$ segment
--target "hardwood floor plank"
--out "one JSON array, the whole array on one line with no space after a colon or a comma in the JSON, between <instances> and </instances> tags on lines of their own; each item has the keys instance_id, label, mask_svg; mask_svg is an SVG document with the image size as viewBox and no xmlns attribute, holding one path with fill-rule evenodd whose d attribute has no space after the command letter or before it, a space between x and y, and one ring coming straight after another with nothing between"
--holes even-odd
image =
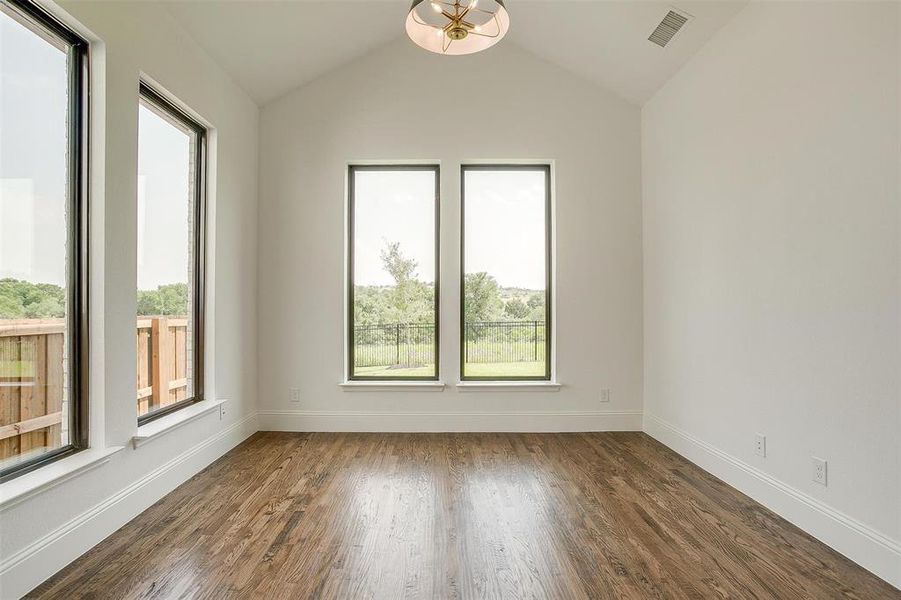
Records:
<instances>
[{"instance_id":1,"label":"hardwood floor plank","mask_svg":"<svg viewBox=\"0 0 901 600\"><path fill-rule=\"evenodd\" d=\"M687 598L901 598L900 592L642 433L522 434L503 433L443 434L288 433L260 432L172 492L107 539L33 591L29 598L203 598L213 600L229 598L511 598L610 599Z\"/></svg>"}]
</instances>

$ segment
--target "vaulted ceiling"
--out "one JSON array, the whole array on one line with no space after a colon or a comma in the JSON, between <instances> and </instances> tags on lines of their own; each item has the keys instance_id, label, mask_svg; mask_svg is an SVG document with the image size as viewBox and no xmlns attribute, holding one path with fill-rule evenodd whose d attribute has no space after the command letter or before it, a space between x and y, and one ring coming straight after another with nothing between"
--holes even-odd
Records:
<instances>
[{"instance_id":1,"label":"vaulted ceiling","mask_svg":"<svg viewBox=\"0 0 901 600\"><path fill-rule=\"evenodd\" d=\"M162 2L193 37L261 106L319 76L405 35L403 25L410 0L309 0L275 1L178 0ZM510 32L502 44L512 43L600 85L638 105L643 104L729 20L743 8L747 0L716 0L663 2L651 0L507 0L511 21ZM693 17L664 49L646 39L672 6Z\"/></svg>"}]
</instances>

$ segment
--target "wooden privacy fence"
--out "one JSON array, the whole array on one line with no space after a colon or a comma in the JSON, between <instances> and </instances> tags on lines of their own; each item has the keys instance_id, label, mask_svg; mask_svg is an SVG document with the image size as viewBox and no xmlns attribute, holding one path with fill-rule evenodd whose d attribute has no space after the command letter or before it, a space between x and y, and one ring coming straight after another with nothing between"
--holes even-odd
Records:
<instances>
[{"instance_id":1,"label":"wooden privacy fence","mask_svg":"<svg viewBox=\"0 0 901 600\"><path fill-rule=\"evenodd\" d=\"M137 388L138 414L141 415L187 398L189 390L188 329L188 319L183 317L154 317L137 319Z\"/></svg>"},{"instance_id":2,"label":"wooden privacy fence","mask_svg":"<svg viewBox=\"0 0 901 600\"><path fill-rule=\"evenodd\" d=\"M63 407L65 392L65 324L63 319L0 321L0 460L61 446L63 434Z\"/></svg>"},{"instance_id":3,"label":"wooden privacy fence","mask_svg":"<svg viewBox=\"0 0 901 600\"><path fill-rule=\"evenodd\" d=\"M63 319L0 320L0 460L63 446L66 436L66 327ZM143 317L137 319L137 391L138 415L188 398L190 373L188 319L183 317Z\"/></svg>"}]
</instances>

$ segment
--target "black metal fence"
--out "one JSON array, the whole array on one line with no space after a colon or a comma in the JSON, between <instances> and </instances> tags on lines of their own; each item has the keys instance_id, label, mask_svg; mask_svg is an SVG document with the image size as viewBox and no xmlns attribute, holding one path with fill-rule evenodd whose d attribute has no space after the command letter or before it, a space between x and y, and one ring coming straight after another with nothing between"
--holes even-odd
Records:
<instances>
[{"instance_id":1,"label":"black metal fence","mask_svg":"<svg viewBox=\"0 0 901 600\"><path fill-rule=\"evenodd\" d=\"M391 366L414 367L435 364L435 324L405 323L407 324L374 325L358 326L354 328L354 363L356 367L379 366Z\"/></svg>"},{"instance_id":2,"label":"black metal fence","mask_svg":"<svg viewBox=\"0 0 901 600\"><path fill-rule=\"evenodd\" d=\"M503 321L499 322L474 322L466 324L464 340L464 359L466 363L499 363L536 362L544 359L546 340L546 323L542 321Z\"/></svg>"},{"instance_id":3,"label":"black metal fence","mask_svg":"<svg viewBox=\"0 0 901 600\"><path fill-rule=\"evenodd\" d=\"M354 330L354 363L356 367L385 366L416 367L435 363L435 324L401 323L402 324L356 326ZM544 359L546 344L546 323L542 321L496 321L467 323L465 327L464 346L464 358L467 363L507 363L540 361Z\"/></svg>"}]
</instances>

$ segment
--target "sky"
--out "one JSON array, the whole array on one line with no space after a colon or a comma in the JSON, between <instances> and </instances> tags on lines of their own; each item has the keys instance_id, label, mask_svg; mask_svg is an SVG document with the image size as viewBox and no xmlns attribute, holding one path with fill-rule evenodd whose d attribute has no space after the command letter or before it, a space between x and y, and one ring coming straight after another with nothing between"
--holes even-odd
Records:
<instances>
[{"instance_id":1,"label":"sky","mask_svg":"<svg viewBox=\"0 0 901 600\"><path fill-rule=\"evenodd\" d=\"M355 234L354 245L354 281L356 285L390 285L395 282L383 267L380 252L390 243L399 243L402 254L417 261L416 278L424 282L434 282L435 218L435 176L433 171L425 170L402 171L396 170L379 171L360 170L355 172L354 225Z\"/></svg>"},{"instance_id":2,"label":"sky","mask_svg":"<svg viewBox=\"0 0 901 600\"><path fill-rule=\"evenodd\" d=\"M465 267L467 273L485 271L494 276L501 286L543 290L545 286L545 176L543 171L466 171L466 250ZM398 242L404 255L417 261L417 278L428 283L434 281L434 173L430 171L383 171L361 170L355 174L355 284L360 285L391 285L394 281L381 265L380 252L389 243Z\"/></svg>"},{"instance_id":3,"label":"sky","mask_svg":"<svg viewBox=\"0 0 901 600\"><path fill-rule=\"evenodd\" d=\"M465 248L464 267L465 273L486 272L495 277L501 287L512 287L543 291L546 285L545 259L546 255L546 236L545 229L546 207L545 172L520 170L504 171L469 170L465 172Z\"/></svg>"},{"instance_id":4,"label":"sky","mask_svg":"<svg viewBox=\"0 0 901 600\"><path fill-rule=\"evenodd\" d=\"M66 150L67 74L65 53L0 11L0 276L63 286L66 279ZM139 165L137 197L138 263L138 289L151 289L163 284L188 281L189 136L142 106L139 110Z\"/></svg>"},{"instance_id":5,"label":"sky","mask_svg":"<svg viewBox=\"0 0 901 600\"><path fill-rule=\"evenodd\" d=\"M187 283L189 271L189 209L191 205L189 181L191 162L190 157L191 147L188 133L176 127L142 104L139 108L139 126L137 235L138 289L153 289L160 285L171 283Z\"/></svg>"},{"instance_id":6,"label":"sky","mask_svg":"<svg viewBox=\"0 0 901 600\"><path fill-rule=\"evenodd\" d=\"M66 264L66 224L65 201L66 177L66 55L0 11L0 277L12 277L43 283L64 284Z\"/></svg>"}]
</instances>

